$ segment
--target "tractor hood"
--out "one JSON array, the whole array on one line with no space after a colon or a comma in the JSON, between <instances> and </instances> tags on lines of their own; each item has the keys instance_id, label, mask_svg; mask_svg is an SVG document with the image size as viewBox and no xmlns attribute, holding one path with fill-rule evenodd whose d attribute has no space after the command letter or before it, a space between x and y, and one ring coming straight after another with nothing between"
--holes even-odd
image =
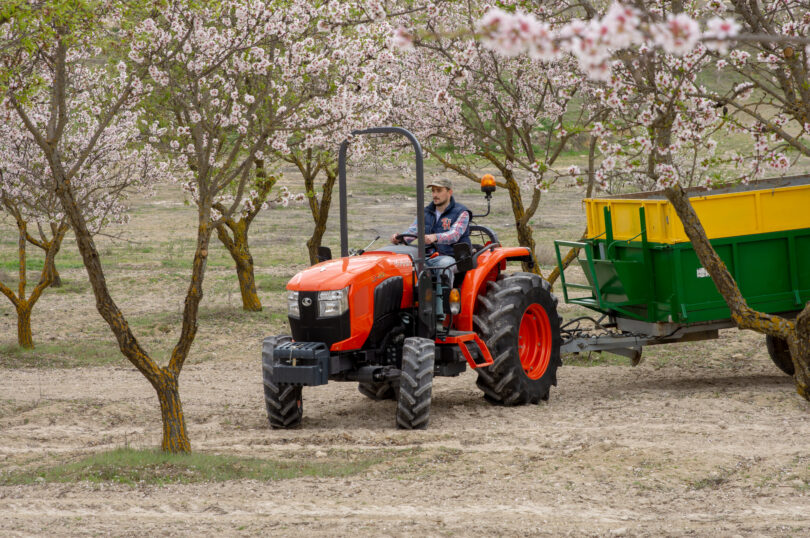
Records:
<instances>
[{"instance_id":1,"label":"tractor hood","mask_svg":"<svg viewBox=\"0 0 810 538\"><path fill-rule=\"evenodd\" d=\"M350 285L374 285L390 277L400 276L410 283L412 277L413 265L409 255L378 251L366 253L360 256L353 256L322 262L298 273L288 282L286 289L294 291L315 291L338 290Z\"/></svg>"},{"instance_id":2,"label":"tractor hood","mask_svg":"<svg viewBox=\"0 0 810 538\"><path fill-rule=\"evenodd\" d=\"M358 256L352 256L323 262L298 273L287 283L287 290L299 292L300 317L290 317L291 327L295 341L315 341L327 343L332 351L355 350L361 348L368 337L376 319L384 314L413 306L413 265L409 254L375 251ZM314 304L320 300L317 292L343 289L349 286L348 310L339 317L317 317L318 311Z\"/></svg>"}]
</instances>

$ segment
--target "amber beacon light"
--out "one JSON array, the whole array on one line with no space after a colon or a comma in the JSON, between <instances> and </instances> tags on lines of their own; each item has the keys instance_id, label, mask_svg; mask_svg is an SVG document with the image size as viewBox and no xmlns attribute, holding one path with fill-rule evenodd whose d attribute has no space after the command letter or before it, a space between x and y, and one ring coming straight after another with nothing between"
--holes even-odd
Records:
<instances>
[{"instance_id":1,"label":"amber beacon light","mask_svg":"<svg viewBox=\"0 0 810 538\"><path fill-rule=\"evenodd\" d=\"M482 178L480 183L482 192L486 193L488 197L496 190L496 185L495 178L490 174L485 174Z\"/></svg>"}]
</instances>

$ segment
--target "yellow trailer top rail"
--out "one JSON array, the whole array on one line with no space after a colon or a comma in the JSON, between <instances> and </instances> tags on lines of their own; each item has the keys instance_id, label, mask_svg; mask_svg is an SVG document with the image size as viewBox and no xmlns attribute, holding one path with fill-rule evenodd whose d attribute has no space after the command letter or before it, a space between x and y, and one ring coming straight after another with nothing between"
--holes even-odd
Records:
<instances>
[{"instance_id":1,"label":"yellow trailer top rail","mask_svg":"<svg viewBox=\"0 0 810 538\"><path fill-rule=\"evenodd\" d=\"M690 200L710 239L810 228L810 176L797 176L770 179L737 186L713 190L698 188L687 190ZM673 207L666 199L662 191L583 200L587 215L588 238L595 238L605 233L604 208L609 207L614 240L640 240L639 208L643 207L646 215L647 241L668 244L688 242L683 226Z\"/></svg>"}]
</instances>

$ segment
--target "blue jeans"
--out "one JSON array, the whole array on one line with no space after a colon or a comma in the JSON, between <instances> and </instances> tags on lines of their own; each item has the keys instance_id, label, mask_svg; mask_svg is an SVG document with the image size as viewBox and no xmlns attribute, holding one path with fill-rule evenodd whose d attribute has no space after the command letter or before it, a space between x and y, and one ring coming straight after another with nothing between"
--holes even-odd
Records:
<instances>
[{"instance_id":1,"label":"blue jeans","mask_svg":"<svg viewBox=\"0 0 810 538\"><path fill-rule=\"evenodd\" d=\"M427 259L425 265L429 268L435 269L437 274L445 274L452 282L452 275L456 270L455 266L449 269L446 269L457 262L452 256L440 255L435 257Z\"/></svg>"}]
</instances>

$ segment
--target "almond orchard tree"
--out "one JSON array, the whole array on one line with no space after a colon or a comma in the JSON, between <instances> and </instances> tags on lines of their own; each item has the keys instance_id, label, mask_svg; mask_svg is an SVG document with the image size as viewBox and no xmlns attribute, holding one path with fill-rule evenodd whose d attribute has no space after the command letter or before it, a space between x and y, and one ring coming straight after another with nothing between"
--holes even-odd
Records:
<instances>
[{"instance_id":1,"label":"almond orchard tree","mask_svg":"<svg viewBox=\"0 0 810 538\"><path fill-rule=\"evenodd\" d=\"M328 150L319 151L310 147L301 151L292 151L279 157L283 160L295 166L303 179L306 198L314 224L313 231L306 244L310 263L314 265L319 262L318 249L322 244L322 240L325 232L331 206L332 194L338 174L337 163L334 154ZM323 182L319 187L315 184L319 176L323 178Z\"/></svg>"},{"instance_id":2,"label":"almond orchard tree","mask_svg":"<svg viewBox=\"0 0 810 538\"><path fill-rule=\"evenodd\" d=\"M773 1L730 0L710 2L706 9L719 16L733 17L726 31L765 35L776 39L770 41L752 42L745 47L729 51L723 50L715 52L718 77L741 81L724 91L707 92L707 96L715 100L718 107L722 106L740 129L748 131L754 139L756 151L768 162L782 161L785 166L788 162L788 151L810 157L808 138L810 131L810 86L808 82L808 50L799 43L779 41L781 37L807 38L810 34L810 5L799 0Z\"/></svg>"},{"instance_id":3,"label":"almond orchard tree","mask_svg":"<svg viewBox=\"0 0 810 538\"><path fill-rule=\"evenodd\" d=\"M53 284L58 276L54 260L70 225L52 186L51 173L42 150L6 101L0 104L2 120L0 127L0 159L4 163L0 185L0 204L15 220L19 233L19 278L17 295L0 281L0 289L14 304L18 317L18 342L21 347L33 347L31 327L31 311L44 290ZM73 180L77 202L86 216L89 232L95 234L110 223L125 223L127 219L124 202L131 192L148 190L157 177L150 161L151 152L131 149L140 134L136 124L137 116L130 111L119 115L102 134L88 157L88 164L80 169ZM69 94L69 105L74 115L71 128L66 131L61 150L68 159L74 159L95 125L94 115L97 111L92 103L104 99L106 70L90 69L82 65L75 65L71 73L72 78L85 90ZM44 250L45 257L40 280L26 299L27 242ZM29 97L28 117L34 124L42 124L47 116L48 95L42 91ZM38 231L39 239L32 235L34 225ZM48 72L41 77L48 82Z\"/></svg>"},{"instance_id":4,"label":"almond orchard tree","mask_svg":"<svg viewBox=\"0 0 810 538\"><path fill-rule=\"evenodd\" d=\"M0 126L0 151L4 154L0 158L5 163L0 171L0 212L5 211L13 218L18 230L18 249L19 267L18 290L16 294L9 285L0 281L0 290L13 304L17 313L18 345L24 348L34 348L31 326L31 316L33 308L45 290L54 284L57 273L54 261L68 227L64 217L60 218L56 196L41 187L46 183L42 177L47 173L41 162L39 149L19 126L19 122L6 107ZM44 260L39 281L27 296L27 247L28 243L35 244L44 251ZM39 230L40 240L32 236L31 225L36 225ZM42 225L44 224L51 230L50 238Z\"/></svg>"},{"instance_id":5,"label":"almond orchard tree","mask_svg":"<svg viewBox=\"0 0 810 538\"><path fill-rule=\"evenodd\" d=\"M45 155L55 191L74 233L95 294L98 309L118 340L121 351L149 381L157 392L163 423L162 449L177 452L191 451L178 389L179 375L194 340L211 235L217 224L239 210L254 165L280 125L302 116L301 103L313 100L312 89L299 86L317 75L327 62L317 62L307 54L317 32L329 34L329 24L343 8L335 2L319 5L301 1L269 3L257 1L166 2L153 12L140 11L134 2L61 2L53 0L45 10L12 12L2 28L3 93ZM148 145L163 152L164 157L154 165L163 174L172 176L195 201L197 210L197 236L180 335L166 367L159 366L138 341L109 292L99 254L80 204L75 179L81 170L90 165L90 157L99 140L120 114L140 109L142 102L152 117L140 125ZM124 58L113 68L103 100L87 102L95 110L93 126L72 159L64 150L66 133L72 130L75 116L69 95L86 91L73 76L77 66L98 64L110 57ZM33 69L49 73L47 113L42 119L33 117L29 94L40 85ZM177 114L152 114L159 105ZM280 79L268 76L276 68L284 70ZM103 42L105 50L94 46Z\"/></svg>"},{"instance_id":6,"label":"almond orchard tree","mask_svg":"<svg viewBox=\"0 0 810 538\"><path fill-rule=\"evenodd\" d=\"M201 72L192 60L202 53L187 41L179 53L153 59L152 83L155 88L152 105L162 118L154 127L162 151L191 153L188 135L196 125L216 144L239 151L239 144L230 146L227 133L235 129L242 145L249 141L256 146L250 179L237 174L213 199L217 236L235 261L244 310L257 311L262 308L255 286L254 264L249 245L249 228L259 211L265 207L276 178L265 171L265 161L301 148L326 143L336 146L351 130L385 118L386 105L376 71L385 61L392 61L393 55L385 49L391 27L376 20L365 20L367 13L360 4L349 2L295 2L274 13L278 21L299 21L284 33L257 33L272 7L260 2L248 2L243 10L234 12L235 21L223 18L221 32L243 39L249 34L255 39L233 44L246 52L242 73L232 68L200 78ZM194 170L202 158L196 146L188 165ZM135 54L143 56L151 45L145 41L136 45ZM195 201L199 200L197 189L190 185L188 189ZM186 133L185 139L171 136L171 132ZM230 116L221 111L222 106L231 108ZM291 199L284 192L281 197L284 202ZM259 19L249 19L258 10ZM225 150L217 148L214 152L224 154Z\"/></svg>"},{"instance_id":7,"label":"almond orchard tree","mask_svg":"<svg viewBox=\"0 0 810 538\"><path fill-rule=\"evenodd\" d=\"M602 114L589 95L590 89L572 57L554 58L552 54L539 50L530 55L500 54L462 36L413 41L409 51L404 51L397 105L398 122L415 132L423 142L427 152L446 167L476 182L480 180L475 173L482 159L497 169L510 198L519 244L528 247L533 254L536 246L530 221L536 215L543 195L553 183L562 178L584 181L578 166L562 168L556 163L562 153L571 149L577 141L587 143L587 126ZM483 16L488 5L484 2L436 4L412 17L411 25L423 25L433 33L460 27L468 34L477 30L474 21ZM539 272L539 266L535 263L532 271ZM523 199L526 191L530 194L528 200Z\"/></svg>"},{"instance_id":8,"label":"almond orchard tree","mask_svg":"<svg viewBox=\"0 0 810 538\"><path fill-rule=\"evenodd\" d=\"M752 33L738 34L740 25L732 20L715 17L707 20L707 31L702 32L696 18L702 5L697 3L673 2L672 6L657 6L646 11L613 3L602 18L594 12L588 21L572 22L552 33L547 31L547 24L533 14L507 12L497 9L490 10L479 22L483 42L493 49L509 54L551 47L566 51L577 57L583 70L594 80L613 80L614 67L640 69L633 61L659 47L666 54L682 57L684 76L675 76L670 72L657 70L673 59L647 62L647 67L656 79L655 93L670 96L665 102L647 102L649 113L641 121L646 125L650 146L641 154L647 154L647 177L662 187L677 213L701 263L707 270L730 309L732 319L740 329L750 329L786 341L794 363L794 378L799 394L810 401L810 302L794 320L755 311L748 306L730 272L714 250L683 188L681 174L684 168L678 166L679 144L700 137L701 130L712 129L717 117L708 113L708 104L685 91L695 80L688 75L690 64L706 51L697 44L703 40L705 46L725 53L730 47L730 42L779 43L783 46L808 45L804 27L797 25L792 35L761 34L763 27L751 26ZM790 162L764 149L760 134L769 131L779 135L780 121L751 129L761 146L754 148L752 172L760 170L762 161L776 170L784 169ZM807 10L795 3L781 3L776 13L792 21L805 21ZM677 122L688 122L695 116L707 116L699 120L696 134ZM413 34L401 29L396 34L401 43L407 44ZM777 63L768 56L760 56L759 61ZM800 57L805 66L808 59L806 48ZM740 48L735 48L728 56L741 56ZM750 1L747 7L755 12L759 7ZM646 90L634 102L643 104ZM639 54L624 56L628 49ZM685 169L690 171L701 168L696 165Z\"/></svg>"}]
</instances>

